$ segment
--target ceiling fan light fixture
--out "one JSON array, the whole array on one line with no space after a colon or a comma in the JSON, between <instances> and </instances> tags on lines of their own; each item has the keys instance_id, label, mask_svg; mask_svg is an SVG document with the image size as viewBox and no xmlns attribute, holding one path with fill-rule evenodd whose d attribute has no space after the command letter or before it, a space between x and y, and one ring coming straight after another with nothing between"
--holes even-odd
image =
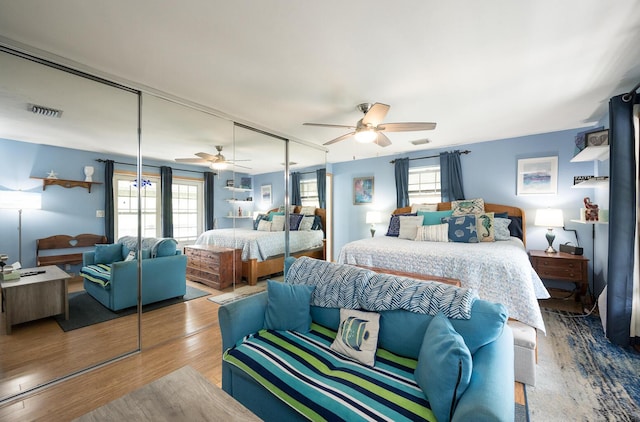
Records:
<instances>
[{"instance_id":1,"label":"ceiling fan light fixture","mask_svg":"<svg viewBox=\"0 0 640 422\"><path fill-rule=\"evenodd\" d=\"M217 161L211 164L211 168L215 170L223 170L227 168L227 163L224 161Z\"/></svg>"},{"instance_id":2,"label":"ceiling fan light fixture","mask_svg":"<svg viewBox=\"0 0 640 422\"><path fill-rule=\"evenodd\" d=\"M354 136L356 140L357 141L361 143L371 143L375 141L377 137L377 132L372 128L366 128L356 132Z\"/></svg>"}]
</instances>

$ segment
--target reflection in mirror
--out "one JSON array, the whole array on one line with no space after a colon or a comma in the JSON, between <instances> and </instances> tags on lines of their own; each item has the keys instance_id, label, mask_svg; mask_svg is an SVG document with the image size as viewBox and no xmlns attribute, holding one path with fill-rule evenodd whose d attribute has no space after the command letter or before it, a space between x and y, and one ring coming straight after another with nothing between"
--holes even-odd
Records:
<instances>
[{"instance_id":1,"label":"reflection in mirror","mask_svg":"<svg viewBox=\"0 0 640 422\"><path fill-rule=\"evenodd\" d=\"M82 252L94 252L93 241L82 247L84 234L105 235L105 164L95 158L122 161L122 156L136 157L138 146L138 92L118 88L1 51L0 56L0 153L3 161L0 167L0 196L12 191L26 192L38 197L38 209L26 209L25 205L0 201L0 254L7 254L9 264L20 260L23 269L45 272L12 280L1 280L3 309L0 333L0 401L28 391L38 386L134 351L138 348L137 313L110 320L103 307L87 294L82 278L78 276L82 263ZM121 155L104 154L103 145L117 143ZM56 249L46 249L46 243L36 241L58 235L70 236L48 239Z\"/></svg>"},{"instance_id":2,"label":"reflection in mirror","mask_svg":"<svg viewBox=\"0 0 640 422\"><path fill-rule=\"evenodd\" d=\"M210 264L217 251L194 245L202 232L212 228L222 219L215 215L217 209L216 198L226 195L222 188L216 188L229 171L219 158L223 156L229 160L233 153L233 123L200 110L148 94L144 94L142 112L142 158L143 178L151 182L143 193L143 237L152 239L170 238L177 242L163 241L158 249L158 257L143 262L142 287L143 306L148 301L170 305L162 308L162 312L144 312L142 316L142 349L173 339L187 335L217 322L216 312L211 312L211 304L202 296L211 293L218 293L224 286L221 279L220 267ZM213 192L205 186L208 181L214 188ZM207 222L207 213L214 217Z\"/></svg>"}]
</instances>

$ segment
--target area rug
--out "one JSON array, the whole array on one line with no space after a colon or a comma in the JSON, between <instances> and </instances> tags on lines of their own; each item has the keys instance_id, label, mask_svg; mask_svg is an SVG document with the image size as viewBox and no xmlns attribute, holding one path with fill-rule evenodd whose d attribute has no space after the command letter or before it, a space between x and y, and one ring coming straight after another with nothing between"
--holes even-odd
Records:
<instances>
[{"instance_id":1,"label":"area rug","mask_svg":"<svg viewBox=\"0 0 640 422\"><path fill-rule=\"evenodd\" d=\"M69 319L65 321L64 316L59 315L54 318L61 328L65 332L133 314L137 312L137 307L128 308L121 311L115 312L105 307L83 290L83 291L69 293ZM146 305L143 306L142 313L179 303L205 296L211 294L207 292L193 287L186 286L186 294L182 297L178 297Z\"/></svg>"},{"instance_id":2,"label":"area rug","mask_svg":"<svg viewBox=\"0 0 640 422\"><path fill-rule=\"evenodd\" d=\"M640 355L631 348L624 348L611 344L605 337L599 316L578 317L568 312L542 309L547 332L546 338L543 334L538 336L538 350L537 383L535 387L527 386L526 392L531 421L640 421Z\"/></svg>"},{"instance_id":3,"label":"area rug","mask_svg":"<svg viewBox=\"0 0 640 422\"><path fill-rule=\"evenodd\" d=\"M260 282L254 286L244 286L236 289L232 292L210 297L208 300L221 305L235 301L261 292L266 290L267 282Z\"/></svg>"}]
</instances>

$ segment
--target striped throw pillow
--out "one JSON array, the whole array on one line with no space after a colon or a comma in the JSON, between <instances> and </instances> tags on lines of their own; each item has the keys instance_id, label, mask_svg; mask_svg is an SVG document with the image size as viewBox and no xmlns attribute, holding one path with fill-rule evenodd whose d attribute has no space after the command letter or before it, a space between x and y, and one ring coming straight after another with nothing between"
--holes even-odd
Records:
<instances>
[{"instance_id":1,"label":"striped throw pillow","mask_svg":"<svg viewBox=\"0 0 640 422\"><path fill-rule=\"evenodd\" d=\"M444 242L448 242L448 226L447 222L442 224L423 226L418 227L417 233L415 241L425 241Z\"/></svg>"}]
</instances>

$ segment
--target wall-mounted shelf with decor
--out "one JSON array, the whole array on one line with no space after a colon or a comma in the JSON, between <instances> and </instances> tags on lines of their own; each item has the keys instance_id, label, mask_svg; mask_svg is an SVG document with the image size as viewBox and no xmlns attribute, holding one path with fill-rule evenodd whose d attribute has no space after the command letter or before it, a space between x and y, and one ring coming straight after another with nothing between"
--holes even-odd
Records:
<instances>
[{"instance_id":1,"label":"wall-mounted shelf with decor","mask_svg":"<svg viewBox=\"0 0 640 422\"><path fill-rule=\"evenodd\" d=\"M90 194L92 185L101 184L101 182L97 182L79 181L62 179L54 178L50 178L30 177L34 179L39 179L43 181L43 192L47 186L54 185L61 186L65 188L81 187L87 189Z\"/></svg>"},{"instance_id":2,"label":"wall-mounted shelf with decor","mask_svg":"<svg viewBox=\"0 0 640 422\"><path fill-rule=\"evenodd\" d=\"M230 186L224 186L224 190L225 189L235 192L251 192L252 190L253 189L246 188L242 188Z\"/></svg>"},{"instance_id":3,"label":"wall-mounted shelf with decor","mask_svg":"<svg viewBox=\"0 0 640 422\"><path fill-rule=\"evenodd\" d=\"M570 160L570 162L575 162L596 161L594 160L603 161L609 159L609 145L605 145L603 146L590 146L586 147Z\"/></svg>"},{"instance_id":4,"label":"wall-mounted shelf with decor","mask_svg":"<svg viewBox=\"0 0 640 422\"><path fill-rule=\"evenodd\" d=\"M610 222L606 221L591 221L576 219L572 219L569 221L582 224L594 224L592 225L601 224L607 224Z\"/></svg>"}]
</instances>

